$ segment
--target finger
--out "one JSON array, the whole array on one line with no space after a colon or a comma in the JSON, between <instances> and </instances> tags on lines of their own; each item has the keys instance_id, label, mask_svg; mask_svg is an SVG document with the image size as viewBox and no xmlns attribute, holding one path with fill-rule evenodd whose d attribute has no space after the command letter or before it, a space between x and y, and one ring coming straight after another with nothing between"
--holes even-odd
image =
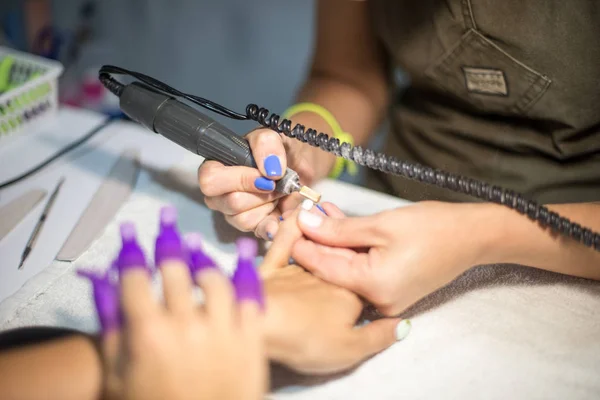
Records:
<instances>
[{"instance_id":1,"label":"finger","mask_svg":"<svg viewBox=\"0 0 600 400\"><path fill-rule=\"evenodd\" d=\"M101 339L101 347L102 351L104 368L109 378L114 375L118 374L119 357L121 353L120 345L122 342L122 336L119 330L114 330L104 334Z\"/></svg>"},{"instance_id":2,"label":"finger","mask_svg":"<svg viewBox=\"0 0 600 400\"><path fill-rule=\"evenodd\" d=\"M298 227L296 221L299 210L296 210L289 218L285 219L280 223L278 232L273 241L260 267L262 273L269 273L275 270L283 267L287 265L290 257L293 244L302 237L302 233Z\"/></svg>"},{"instance_id":3,"label":"finger","mask_svg":"<svg viewBox=\"0 0 600 400\"><path fill-rule=\"evenodd\" d=\"M304 239L300 239L293 245L292 252L292 257L296 263L323 280L357 293L362 294L362 283L366 281L366 273L369 263L367 254L361 253L357 253L349 249L329 247L319 245L309 240Z\"/></svg>"},{"instance_id":4,"label":"finger","mask_svg":"<svg viewBox=\"0 0 600 400\"><path fill-rule=\"evenodd\" d=\"M172 206L166 206L161 208L160 213L160 228L155 244L155 262L161 271L164 297L165 303L167 310L176 315L183 316L190 316L194 311L192 288L188 266L184 254L184 245L177 226L177 221L178 217L176 208Z\"/></svg>"},{"instance_id":5,"label":"finger","mask_svg":"<svg viewBox=\"0 0 600 400\"><path fill-rule=\"evenodd\" d=\"M208 208L222 213L226 215L235 215L255 208L267 203L275 202L284 195L278 192L273 192L264 194L260 194L243 192L233 192L218 196L205 198L205 203Z\"/></svg>"},{"instance_id":6,"label":"finger","mask_svg":"<svg viewBox=\"0 0 600 400\"><path fill-rule=\"evenodd\" d=\"M347 349L349 358L355 364L360 362L386 349L395 343L404 340L408 335L411 328L411 324L409 320L403 320L395 318L385 318L373 321L362 327L353 329L351 333L347 345L343 347Z\"/></svg>"},{"instance_id":7,"label":"finger","mask_svg":"<svg viewBox=\"0 0 600 400\"><path fill-rule=\"evenodd\" d=\"M275 187L275 182L262 176L258 169L242 166L227 166L215 161L205 161L200 167L198 171L198 180L200 188L203 194L208 197L219 196L233 192L268 193L273 191Z\"/></svg>"},{"instance_id":8,"label":"finger","mask_svg":"<svg viewBox=\"0 0 600 400\"><path fill-rule=\"evenodd\" d=\"M90 280L92 287L94 301L101 332L103 335L119 329L120 325L119 316L119 304L118 289L111 281L108 272L104 273L95 273L91 271L78 270L77 274Z\"/></svg>"},{"instance_id":9,"label":"finger","mask_svg":"<svg viewBox=\"0 0 600 400\"><path fill-rule=\"evenodd\" d=\"M195 314L195 307L193 295L193 286L190 278L189 267L181 260L170 259L160 264L160 269L162 277L163 289L165 304L168 311L174 315L183 318L187 318Z\"/></svg>"},{"instance_id":10,"label":"finger","mask_svg":"<svg viewBox=\"0 0 600 400\"><path fill-rule=\"evenodd\" d=\"M160 310L158 304L153 295L150 284L150 271L147 266L144 254L136 239L135 228L132 224L128 223L121 224L122 247L115 264L119 272L121 306L122 312L127 324L134 325L147 318L157 315Z\"/></svg>"},{"instance_id":11,"label":"finger","mask_svg":"<svg viewBox=\"0 0 600 400\"><path fill-rule=\"evenodd\" d=\"M382 232L381 225L384 221L380 221L377 216L344 218L327 218L322 215L313 213L303 210L298 214L298 224L303 234L312 240L324 245L342 247L376 247L381 246L385 243Z\"/></svg>"},{"instance_id":12,"label":"finger","mask_svg":"<svg viewBox=\"0 0 600 400\"><path fill-rule=\"evenodd\" d=\"M238 255L237 267L231 279L236 293L236 298L238 302L243 302L248 301L255 302L263 306L263 296L262 283L255 268L255 262L258 251L258 246L256 240L245 237L237 240L236 243Z\"/></svg>"},{"instance_id":13,"label":"finger","mask_svg":"<svg viewBox=\"0 0 600 400\"><path fill-rule=\"evenodd\" d=\"M239 325L243 335L250 340L255 343L260 339L262 332L262 315L260 305L256 302L243 301L238 307Z\"/></svg>"},{"instance_id":14,"label":"finger","mask_svg":"<svg viewBox=\"0 0 600 400\"><path fill-rule=\"evenodd\" d=\"M276 205L275 203L267 203L256 208L234 215L225 215L225 219L230 225L243 232L254 232L259 223L271 213L275 209Z\"/></svg>"},{"instance_id":15,"label":"finger","mask_svg":"<svg viewBox=\"0 0 600 400\"><path fill-rule=\"evenodd\" d=\"M324 211L329 217L336 218L345 218L346 216L343 211L340 210L335 204L328 202L324 202L320 205L324 210Z\"/></svg>"},{"instance_id":16,"label":"finger","mask_svg":"<svg viewBox=\"0 0 600 400\"><path fill-rule=\"evenodd\" d=\"M282 140L279 134L272 130L268 129L260 129L250 133L246 137L248 141L258 168L263 176L276 180L282 177L286 169L287 164L286 155Z\"/></svg>"},{"instance_id":17,"label":"finger","mask_svg":"<svg viewBox=\"0 0 600 400\"><path fill-rule=\"evenodd\" d=\"M255 233L256 236L265 240L272 241L277 233L279 229L279 222L280 214L277 208L265 218L256 226Z\"/></svg>"},{"instance_id":18,"label":"finger","mask_svg":"<svg viewBox=\"0 0 600 400\"><path fill-rule=\"evenodd\" d=\"M235 298L233 288L229 280L219 269L213 268L203 270L196 275L196 281L198 285L202 290L204 294L204 304L203 308L208 318L220 325L228 325L233 323Z\"/></svg>"}]
</instances>

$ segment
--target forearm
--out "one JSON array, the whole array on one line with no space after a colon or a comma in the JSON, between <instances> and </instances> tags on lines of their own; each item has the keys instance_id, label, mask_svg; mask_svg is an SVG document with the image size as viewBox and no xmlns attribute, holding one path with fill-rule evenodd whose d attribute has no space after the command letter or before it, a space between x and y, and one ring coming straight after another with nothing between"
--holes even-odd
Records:
<instances>
[{"instance_id":1,"label":"forearm","mask_svg":"<svg viewBox=\"0 0 600 400\"><path fill-rule=\"evenodd\" d=\"M336 119L344 131L352 135L355 145L364 145L369 139L380 124L384 115L385 104L381 101L374 101L371 97L352 85L338 80L334 77L323 76L316 73L306 83L297 97L297 102L310 102L318 104L328 110ZM329 153L305 145L313 154L313 164L315 168L315 181L324 178L332 168L335 157ZM295 114L291 119L294 125L297 123L332 136L331 128L322 118L315 114L308 112Z\"/></svg>"},{"instance_id":2,"label":"forearm","mask_svg":"<svg viewBox=\"0 0 600 400\"><path fill-rule=\"evenodd\" d=\"M473 238L480 238L481 259L484 264L500 263L509 264L519 264L575 276L600 280L600 252L596 251L563 236L558 236L514 211L502 206L490 204L477 205L480 210L478 219L485 222L477 225L473 232ZM577 204L547 205L550 209L569 219L595 231L600 231L600 203L582 203Z\"/></svg>"},{"instance_id":3,"label":"forearm","mask_svg":"<svg viewBox=\"0 0 600 400\"><path fill-rule=\"evenodd\" d=\"M24 346L0 353L0 391L2 398L11 399L40 399L72 400L98 399L101 391L102 371L100 358L94 342L81 334L60 339L54 340L41 344Z\"/></svg>"},{"instance_id":4,"label":"forearm","mask_svg":"<svg viewBox=\"0 0 600 400\"><path fill-rule=\"evenodd\" d=\"M318 2L317 17L317 30L312 64L307 78L296 98L297 102L312 102L324 107L333 115L343 130L352 135L356 145L365 145L384 118L388 102L388 86L385 71L385 58L380 44L375 36L368 10L368 5L360 2L322 0ZM327 175L334 163L334 157L320 150L304 145L312 154L316 181ZM300 113L291 117L292 121L331 135L331 129L320 116L310 113Z\"/></svg>"}]
</instances>

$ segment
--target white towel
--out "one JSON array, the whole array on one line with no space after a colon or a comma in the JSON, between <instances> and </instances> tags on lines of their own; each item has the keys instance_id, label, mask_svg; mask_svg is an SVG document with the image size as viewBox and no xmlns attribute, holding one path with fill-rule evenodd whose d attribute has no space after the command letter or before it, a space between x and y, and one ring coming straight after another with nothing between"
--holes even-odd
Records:
<instances>
[{"instance_id":1,"label":"white towel","mask_svg":"<svg viewBox=\"0 0 600 400\"><path fill-rule=\"evenodd\" d=\"M600 287L598 283L516 266L489 266L471 270L447 287L426 298L406 313L412 319L413 328L408 338L369 360L350 373L328 378L298 376L280 368L273 370L273 393L268 397L276 399L503 399L581 399L600 398ZM202 230L208 251L230 272L234 262L234 238L238 234L196 201L199 195L195 184L161 179L174 191L167 191L146 172L141 175L136 191L98 241L73 264L56 262L0 306L0 329L36 324L64 326L93 332L97 329L89 284L74 275L75 269L87 266L106 267L119 248L118 224L125 220L133 221L137 226L141 243L149 250L158 227L158 210L163 204L170 203L178 207L182 231ZM341 198L352 198L361 203L369 202L368 194L357 191L350 193L336 193ZM195 171L189 168L190 179L194 181Z\"/></svg>"}]
</instances>

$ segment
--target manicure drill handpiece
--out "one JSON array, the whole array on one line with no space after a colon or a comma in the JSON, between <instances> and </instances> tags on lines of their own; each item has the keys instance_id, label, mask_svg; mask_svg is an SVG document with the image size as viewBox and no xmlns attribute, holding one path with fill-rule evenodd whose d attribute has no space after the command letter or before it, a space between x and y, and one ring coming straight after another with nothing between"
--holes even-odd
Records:
<instances>
[{"instance_id":1,"label":"manicure drill handpiece","mask_svg":"<svg viewBox=\"0 0 600 400\"><path fill-rule=\"evenodd\" d=\"M257 167L247 140L239 136L229 129L196 109L189 106L168 95L153 90L135 82L125 87L120 97L120 107L123 112L135 121L189 150L209 160L215 160L229 166L240 166ZM288 167L283 177L277 181L275 190L287 195L296 192L316 203L320 202L320 194L305 186L301 185L298 174Z\"/></svg>"}]
</instances>

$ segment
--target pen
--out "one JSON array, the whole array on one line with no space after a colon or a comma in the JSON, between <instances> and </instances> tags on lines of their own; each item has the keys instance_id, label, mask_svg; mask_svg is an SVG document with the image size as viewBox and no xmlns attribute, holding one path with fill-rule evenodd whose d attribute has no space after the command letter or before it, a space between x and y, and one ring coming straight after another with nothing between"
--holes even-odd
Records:
<instances>
[{"instance_id":1,"label":"pen","mask_svg":"<svg viewBox=\"0 0 600 400\"><path fill-rule=\"evenodd\" d=\"M54 203L58 193L65 179L62 177L54 190L45 206L44 210L33 231L22 254L20 263L18 269L22 269L23 266L26 259L29 255L32 249L36 242L42 227L45 222L48 215Z\"/></svg>"}]
</instances>

